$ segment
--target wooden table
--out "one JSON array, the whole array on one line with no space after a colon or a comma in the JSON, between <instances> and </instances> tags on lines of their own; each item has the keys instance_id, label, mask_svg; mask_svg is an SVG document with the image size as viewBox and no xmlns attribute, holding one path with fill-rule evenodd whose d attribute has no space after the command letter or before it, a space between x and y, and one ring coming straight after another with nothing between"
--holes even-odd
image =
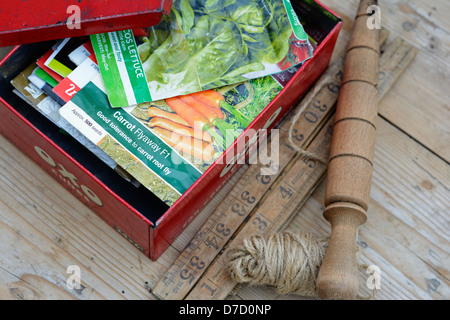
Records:
<instances>
[{"instance_id":1,"label":"wooden table","mask_svg":"<svg viewBox=\"0 0 450 320\"><path fill-rule=\"evenodd\" d=\"M450 285L450 106L450 21L447 17L450 7L450 2L443 0L380 1L383 26L391 31L391 36L401 36L419 49L417 57L380 104L373 182L368 220L359 230L360 263L379 266L381 287L374 299L450 299ZM147 289L153 287L222 198L235 179L218 195L157 262L153 262L83 205L66 190L0 135L0 297L4 299L154 299ZM330 227L322 216L325 185L324 180L289 225L288 230L295 232L311 232L317 235L329 235ZM335 57L345 49L358 1L322 0L344 19L344 26L337 44ZM304 299L297 296L277 296L272 288L242 286L234 297L240 299ZM78 290L67 289L68 269L71 265L79 265L83 287ZM368 295L370 291L365 284L369 276L363 268L358 275L361 281L360 295Z\"/></svg>"}]
</instances>

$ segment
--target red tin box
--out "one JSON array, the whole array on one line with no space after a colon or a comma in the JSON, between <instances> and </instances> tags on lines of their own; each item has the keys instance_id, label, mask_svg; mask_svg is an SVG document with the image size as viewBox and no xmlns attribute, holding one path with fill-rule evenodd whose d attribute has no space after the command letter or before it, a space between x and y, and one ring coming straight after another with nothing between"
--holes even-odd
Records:
<instances>
[{"instance_id":1,"label":"red tin box","mask_svg":"<svg viewBox=\"0 0 450 320\"><path fill-rule=\"evenodd\" d=\"M146 255L155 260L160 256L235 172L240 165L234 161L226 163L227 154L237 154L243 150L236 150L241 144L238 140L245 137L245 132L196 182L174 205L169 208L144 187L136 188L125 181L72 138L64 134L53 124L13 93L9 81L49 49L53 42L40 42L15 47L0 63L0 133L2 134L68 189L71 193L130 241ZM293 1L294 8L304 23L305 29L318 44L314 57L305 63L280 93L253 122L247 130L272 129L320 76L328 66L343 21L316 0Z\"/></svg>"},{"instance_id":2,"label":"red tin box","mask_svg":"<svg viewBox=\"0 0 450 320\"><path fill-rule=\"evenodd\" d=\"M0 47L34 42L68 38L119 30L150 26L158 23L163 15L170 11L172 0L54 0L50 1L34 0L8 0L1 3L0 10Z\"/></svg>"}]
</instances>

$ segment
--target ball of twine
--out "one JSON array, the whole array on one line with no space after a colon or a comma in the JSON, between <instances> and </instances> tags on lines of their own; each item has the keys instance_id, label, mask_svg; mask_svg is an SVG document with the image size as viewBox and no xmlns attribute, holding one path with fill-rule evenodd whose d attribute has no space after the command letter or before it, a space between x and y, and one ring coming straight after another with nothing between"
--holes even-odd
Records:
<instances>
[{"instance_id":1,"label":"ball of twine","mask_svg":"<svg viewBox=\"0 0 450 320\"><path fill-rule=\"evenodd\" d=\"M232 251L230 258L229 270L233 279L239 283L247 283L253 285L268 285L274 287L279 295L296 294L303 296L317 297L316 286L316 279L328 245L328 238L318 238L314 237L310 234L298 234L286 232L282 233L275 233L266 239L261 236L254 236L244 240L243 244Z\"/></svg>"}]
</instances>

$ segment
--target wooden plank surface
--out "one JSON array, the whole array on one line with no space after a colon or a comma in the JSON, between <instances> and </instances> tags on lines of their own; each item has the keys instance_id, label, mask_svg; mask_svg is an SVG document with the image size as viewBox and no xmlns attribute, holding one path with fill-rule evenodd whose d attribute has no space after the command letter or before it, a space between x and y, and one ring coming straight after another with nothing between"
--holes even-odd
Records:
<instances>
[{"instance_id":1,"label":"wooden plank surface","mask_svg":"<svg viewBox=\"0 0 450 320\"><path fill-rule=\"evenodd\" d=\"M391 31L391 36L401 36L419 48L418 56L380 104L374 173L368 222L360 228L358 244L361 250L361 262L379 267L381 271L381 287L374 299L450 299L450 217L450 166L450 138L449 129L450 117L448 85L450 66L448 55L450 43L450 22L445 15L450 9L450 4L447 0L423 1L381 1L382 24ZM67 191L1 136L0 139L0 299L154 299L147 289L153 287L227 192L244 168L235 177L194 221L158 261L152 262L131 244L84 206ZM295 232L308 231L318 235L329 235L329 225L322 217L325 182L322 183L290 223L288 230ZM355 10L358 1L323 0L324 4L330 7L344 19L344 27L337 44L336 55L345 49ZM271 288L242 286L236 293L235 299L303 299L297 296L277 296ZM69 289L66 283L71 274L66 272L70 265L80 266L82 285L81 289ZM368 274L362 269L359 275L362 284L367 280ZM369 295L369 289L362 285L360 295Z\"/></svg>"}]
</instances>

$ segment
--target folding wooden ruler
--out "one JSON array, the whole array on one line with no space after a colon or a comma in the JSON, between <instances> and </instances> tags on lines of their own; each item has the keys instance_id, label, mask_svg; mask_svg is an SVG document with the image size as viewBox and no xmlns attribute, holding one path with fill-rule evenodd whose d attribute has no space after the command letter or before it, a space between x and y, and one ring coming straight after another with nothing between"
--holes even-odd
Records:
<instances>
[{"instance_id":1,"label":"folding wooden ruler","mask_svg":"<svg viewBox=\"0 0 450 320\"><path fill-rule=\"evenodd\" d=\"M173 300L190 299L226 299L236 285L227 271L228 259L227 254L244 239L253 235L264 235L278 231L284 228L320 182L327 172L327 165L295 151L288 138L291 121L288 117L280 127L279 146L279 167L275 175L261 175L262 165L252 163L227 196L212 214L160 280L151 291L159 299ZM310 90L317 93L294 125L292 132L293 141L310 152L326 157L328 153L333 123L333 114L339 91L343 69L343 58L332 64L317 83L325 83L324 87ZM380 62L380 73L379 96L381 100L400 75L415 57L416 50L401 39L396 39L383 48ZM385 29L381 34L381 43L385 42L389 34Z\"/></svg>"}]
</instances>

